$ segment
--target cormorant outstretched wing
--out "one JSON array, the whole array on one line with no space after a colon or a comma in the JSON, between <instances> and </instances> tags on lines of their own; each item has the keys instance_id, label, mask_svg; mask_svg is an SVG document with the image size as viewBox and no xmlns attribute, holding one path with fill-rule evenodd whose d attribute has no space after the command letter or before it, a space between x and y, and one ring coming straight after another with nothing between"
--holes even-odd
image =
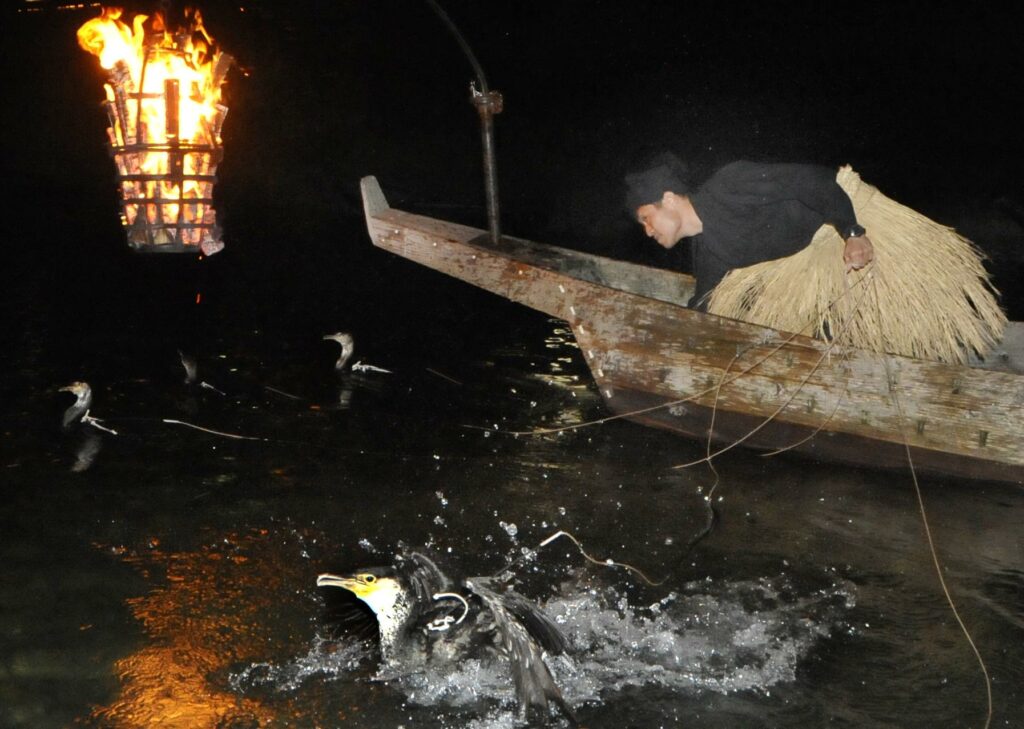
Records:
<instances>
[{"instance_id":1,"label":"cormorant outstretched wing","mask_svg":"<svg viewBox=\"0 0 1024 729\"><path fill-rule=\"evenodd\" d=\"M549 644L555 649L551 652L564 652L568 644L553 622L524 598L513 592L498 593L488 587L484 578L478 578L465 583L479 597L493 616L495 626L501 645L510 662L521 716L529 720L531 713L539 712L541 720L549 717L549 701L554 703L574 726L576 721L543 659L543 651Z\"/></svg>"},{"instance_id":2,"label":"cormorant outstretched wing","mask_svg":"<svg viewBox=\"0 0 1024 729\"><path fill-rule=\"evenodd\" d=\"M533 603L521 595L510 590L499 594L505 608L522 624L529 634L550 654L557 655L566 653L569 647L567 639L558 626L541 610ZM473 580L473 585L479 589L479 580Z\"/></svg>"}]
</instances>

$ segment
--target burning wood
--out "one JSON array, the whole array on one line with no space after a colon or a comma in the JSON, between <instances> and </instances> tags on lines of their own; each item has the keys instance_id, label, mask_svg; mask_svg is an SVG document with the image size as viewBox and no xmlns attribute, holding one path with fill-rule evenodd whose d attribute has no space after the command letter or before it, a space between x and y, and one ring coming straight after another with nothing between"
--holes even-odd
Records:
<instances>
[{"instance_id":1,"label":"burning wood","mask_svg":"<svg viewBox=\"0 0 1024 729\"><path fill-rule=\"evenodd\" d=\"M221 88L233 57L216 49L203 25L199 10L185 10L186 27L170 32L159 12L153 16L135 15L130 26L121 20L121 9L104 7L101 16L84 23L77 33L80 46L99 58L101 66L109 71L105 105L110 123L108 135L121 193L122 220L130 247L141 251L197 251L210 256L223 248L212 199L217 165L223 156L221 130L228 108L220 103Z\"/></svg>"}]
</instances>

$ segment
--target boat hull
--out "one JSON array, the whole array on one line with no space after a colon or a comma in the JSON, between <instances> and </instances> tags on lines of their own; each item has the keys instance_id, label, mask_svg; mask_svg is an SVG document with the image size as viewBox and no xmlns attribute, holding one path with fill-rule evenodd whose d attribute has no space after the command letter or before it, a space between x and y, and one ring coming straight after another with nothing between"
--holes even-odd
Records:
<instances>
[{"instance_id":1,"label":"boat hull","mask_svg":"<svg viewBox=\"0 0 1024 729\"><path fill-rule=\"evenodd\" d=\"M630 421L649 427L666 430L707 444L711 425L712 455L740 441L743 447L774 457L784 454L794 454L820 462L862 468L906 471L911 461L917 473L963 479L1020 483L1021 473L1018 466L910 446L909 450L904 444L881 441L840 432L823 430L779 420L764 423L763 419L741 413L717 410L693 403L675 405L668 399L642 392L620 389L612 410Z\"/></svg>"}]
</instances>

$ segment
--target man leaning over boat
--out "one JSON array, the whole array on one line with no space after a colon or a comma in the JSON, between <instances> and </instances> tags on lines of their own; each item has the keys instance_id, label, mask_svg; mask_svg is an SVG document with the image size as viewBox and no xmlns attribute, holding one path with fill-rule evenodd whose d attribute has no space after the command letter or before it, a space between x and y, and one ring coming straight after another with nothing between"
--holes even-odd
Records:
<instances>
[{"instance_id":1,"label":"man leaning over boat","mask_svg":"<svg viewBox=\"0 0 1024 729\"><path fill-rule=\"evenodd\" d=\"M874 259L874 247L864 228L858 223L851 200L837 182L835 170L810 164L772 164L738 160L721 168L691 193L683 163L671 153L663 153L644 169L626 176L626 206L650 238L668 250L684 238L691 238L696 291L687 306L706 311L708 295L730 270L789 256L807 247L822 224L833 225L845 242L842 256L848 270L861 269Z\"/></svg>"}]
</instances>

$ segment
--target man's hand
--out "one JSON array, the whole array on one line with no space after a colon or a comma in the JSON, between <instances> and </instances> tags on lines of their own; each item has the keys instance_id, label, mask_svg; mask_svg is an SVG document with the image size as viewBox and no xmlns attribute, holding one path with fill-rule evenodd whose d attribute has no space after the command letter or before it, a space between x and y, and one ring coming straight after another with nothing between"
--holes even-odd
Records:
<instances>
[{"instance_id":1,"label":"man's hand","mask_svg":"<svg viewBox=\"0 0 1024 729\"><path fill-rule=\"evenodd\" d=\"M857 270L862 269L872 261L874 257L873 245L867 235L852 237L846 240L843 255L843 259L846 265L846 271Z\"/></svg>"}]
</instances>

